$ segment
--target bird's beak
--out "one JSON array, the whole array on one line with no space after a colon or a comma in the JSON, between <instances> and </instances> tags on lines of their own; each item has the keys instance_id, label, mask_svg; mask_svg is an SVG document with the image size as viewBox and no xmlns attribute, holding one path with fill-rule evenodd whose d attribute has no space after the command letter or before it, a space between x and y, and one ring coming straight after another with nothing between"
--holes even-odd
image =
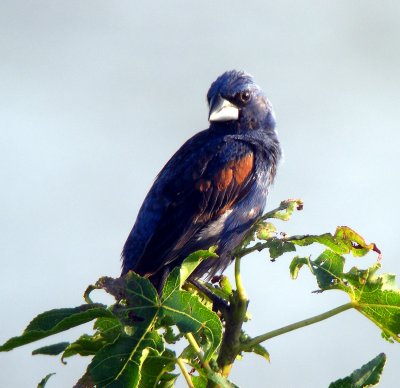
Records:
<instances>
[{"instance_id":1,"label":"bird's beak","mask_svg":"<svg viewBox=\"0 0 400 388\"><path fill-rule=\"evenodd\" d=\"M239 108L227 100L223 98L218 94L211 99L210 103L209 122L221 122L225 121L238 120L239 114Z\"/></svg>"}]
</instances>

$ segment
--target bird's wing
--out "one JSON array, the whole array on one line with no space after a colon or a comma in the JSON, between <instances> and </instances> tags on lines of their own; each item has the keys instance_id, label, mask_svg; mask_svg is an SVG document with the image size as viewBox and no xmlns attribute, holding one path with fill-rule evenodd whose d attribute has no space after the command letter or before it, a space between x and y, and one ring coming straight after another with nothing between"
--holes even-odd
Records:
<instances>
[{"instance_id":1,"label":"bird's wing","mask_svg":"<svg viewBox=\"0 0 400 388\"><path fill-rule=\"evenodd\" d=\"M176 260L179 252L187 251L195 236L211 222L219 218L245 196L255 178L254 173L254 155L249 145L241 142L224 140L217 145L197 148L191 147L182 147L167 164L161 172L149 193L139 213L137 221L125 245L123 253L124 265L124 272L131 269L142 275L152 275L168 264ZM142 237L140 253L134 245L140 235L145 237L145 243Z\"/></svg>"}]
</instances>

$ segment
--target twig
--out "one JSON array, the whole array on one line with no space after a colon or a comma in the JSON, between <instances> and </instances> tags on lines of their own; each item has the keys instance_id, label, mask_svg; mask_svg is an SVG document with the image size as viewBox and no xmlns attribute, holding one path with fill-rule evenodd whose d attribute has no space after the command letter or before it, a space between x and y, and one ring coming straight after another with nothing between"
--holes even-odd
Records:
<instances>
[{"instance_id":1,"label":"twig","mask_svg":"<svg viewBox=\"0 0 400 388\"><path fill-rule=\"evenodd\" d=\"M353 303L347 303L326 312L289 325L266 333L253 338L250 340L242 344L241 350L251 350L255 346L267 340L272 338L289 332L321 321L355 307Z\"/></svg>"},{"instance_id":2,"label":"twig","mask_svg":"<svg viewBox=\"0 0 400 388\"><path fill-rule=\"evenodd\" d=\"M266 219L274 218L279 219L285 221L289 219L294 209L295 206L297 210L303 210L303 204L302 200L298 199L290 199L288 200L282 201L278 207L268 212L263 215L256 221L245 235L240 243L237 247L234 252L234 257L242 257L256 250L260 251L268 246L262 244L258 243L253 246L249 248L245 248L255 239L254 237L257 232L259 225L263 223ZM280 212L287 209L287 212L282 215Z\"/></svg>"},{"instance_id":3,"label":"twig","mask_svg":"<svg viewBox=\"0 0 400 388\"><path fill-rule=\"evenodd\" d=\"M212 374L213 372L207 360L206 362L204 356L203 352L197 342L192 333L188 333L184 335L186 336L185 337L196 353L201 363L207 371L208 372Z\"/></svg>"},{"instance_id":4,"label":"twig","mask_svg":"<svg viewBox=\"0 0 400 388\"><path fill-rule=\"evenodd\" d=\"M189 388L194 388L193 381L192 383L191 377L188 372L185 366L185 364L181 358L177 358L177 363L186 381Z\"/></svg>"}]
</instances>

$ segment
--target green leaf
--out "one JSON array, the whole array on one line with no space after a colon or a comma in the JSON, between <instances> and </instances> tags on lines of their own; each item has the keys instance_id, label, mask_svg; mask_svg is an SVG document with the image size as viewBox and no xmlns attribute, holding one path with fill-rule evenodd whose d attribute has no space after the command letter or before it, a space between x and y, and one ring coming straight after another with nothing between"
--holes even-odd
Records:
<instances>
[{"instance_id":1,"label":"green leaf","mask_svg":"<svg viewBox=\"0 0 400 388\"><path fill-rule=\"evenodd\" d=\"M395 284L395 276L391 274L375 275L376 270L381 266L378 262L376 265L366 270L360 270L353 268L344 276L348 283L349 294L355 306L355 308L377 325L383 332L385 337L390 340L400 342L400 290Z\"/></svg>"},{"instance_id":2,"label":"green leaf","mask_svg":"<svg viewBox=\"0 0 400 388\"><path fill-rule=\"evenodd\" d=\"M70 342L63 342L55 344L46 346L45 346L32 351L32 355L39 355L37 354L46 355L57 355L61 353L68 347L69 343Z\"/></svg>"},{"instance_id":3,"label":"green leaf","mask_svg":"<svg viewBox=\"0 0 400 388\"><path fill-rule=\"evenodd\" d=\"M219 256L215 252L215 247L212 247L208 250L200 250L193 253L188 256L183 262L180 268L180 288L183 285L192 273L203 260L210 258L217 260Z\"/></svg>"},{"instance_id":4,"label":"green leaf","mask_svg":"<svg viewBox=\"0 0 400 388\"><path fill-rule=\"evenodd\" d=\"M94 324L94 329L97 330L97 333L108 342L113 342L123 331L123 327L120 321L115 317L103 317L97 319Z\"/></svg>"},{"instance_id":5,"label":"green leaf","mask_svg":"<svg viewBox=\"0 0 400 388\"><path fill-rule=\"evenodd\" d=\"M192 381L195 388L206 388L207 386L208 381L206 377L202 376L191 376Z\"/></svg>"},{"instance_id":6,"label":"green leaf","mask_svg":"<svg viewBox=\"0 0 400 388\"><path fill-rule=\"evenodd\" d=\"M155 352L151 351L144 362L142 368L141 373L140 388L152 388L158 386L162 382L170 381L174 376L176 379L176 375L172 375L171 373L175 368L176 356L174 351L167 349L160 355Z\"/></svg>"},{"instance_id":7,"label":"green leaf","mask_svg":"<svg viewBox=\"0 0 400 388\"><path fill-rule=\"evenodd\" d=\"M205 352L205 358L207 361L220 344L222 337L222 325L220 320L216 314L201 303L197 295L192 294L186 291L180 289L180 275L179 268L175 268L169 275L166 281L161 297L162 303L161 309L162 315L169 318L179 329L183 333L195 333L201 330L209 341L208 348Z\"/></svg>"},{"instance_id":8,"label":"green leaf","mask_svg":"<svg viewBox=\"0 0 400 388\"><path fill-rule=\"evenodd\" d=\"M221 277L219 283L220 286L222 291L229 297L232 295L233 291L232 286L227 276L221 275Z\"/></svg>"},{"instance_id":9,"label":"green leaf","mask_svg":"<svg viewBox=\"0 0 400 388\"><path fill-rule=\"evenodd\" d=\"M164 334L163 332L163 337L165 341L169 344L174 344L181 339L183 335L180 333L175 333L172 327L170 326L163 326L163 327L165 330Z\"/></svg>"},{"instance_id":10,"label":"green leaf","mask_svg":"<svg viewBox=\"0 0 400 388\"><path fill-rule=\"evenodd\" d=\"M267 361L270 362L270 355L268 351L262 345L258 344L254 346L251 351L256 354L261 356L262 357Z\"/></svg>"},{"instance_id":11,"label":"green leaf","mask_svg":"<svg viewBox=\"0 0 400 388\"><path fill-rule=\"evenodd\" d=\"M292 260L289 267L290 273L290 275L292 279L296 279L300 270L304 265L308 265L309 263L309 258L301 257L297 256L292 259Z\"/></svg>"},{"instance_id":12,"label":"green leaf","mask_svg":"<svg viewBox=\"0 0 400 388\"><path fill-rule=\"evenodd\" d=\"M351 375L343 379L340 379L330 384L328 388L360 388L376 386L379 382L386 360L386 355L383 353L381 353L371 361L364 365L359 369L355 370Z\"/></svg>"},{"instance_id":13,"label":"green leaf","mask_svg":"<svg viewBox=\"0 0 400 388\"><path fill-rule=\"evenodd\" d=\"M271 259L275 259L287 252L291 252L296 251L295 245L291 242L285 239L275 238L275 237L266 241L263 245L269 249L269 251Z\"/></svg>"},{"instance_id":14,"label":"green leaf","mask_svg":"<svg viewBox=\"0 0 400 388\"><path fill-rule=\"evenodd\" d=\"M149 280L141 277L132 271L124 278L113 279L105 278L95 285L101 287L123 301L114 310L122 320L128 324L124 330L130 334L120 334L116 341L101 348L96 354L89 366L86 373L97 387L112 386L118 387L125 386L134 387L138 386L140 380L142 365L151 350L159 353L164 350L163 340L157 332L153 330L159 314L159 300L157 292ZM119 330L118 325L110 321L100 321L96 326L100 333L109 332L111 340Z\"/></svg>"},{"instance_id":15,"label":"green leaf","mask_svg":"<svg viewBox=\"0 0 400 388\"><path fill-rule=\"evenodd\" d=\"M400 342L400 289L396 286L395 275L389 274L375 275L380 266L379 262L367 269L359 269L355 267L351 268L349 272L344 272L344 258L330 250L326 250L315 260L309 260L309 268L316 277L320 290L338 289L347 293L351 299L353 307L377 325L383 332L383 337L388 340ZM298 269L302 263L302 259L293 259L291 266L291 271L297 274Z\"/></svg>"},{"instance_id":16,"label":"green leaf","mask_svg":"<svg viewBox=\"0 0 400 388\"><path fill-rule=\"evenodd\" d=\"M257 239L262 240L267 240L272 237L276 235L277 231L276 227L271 223L267 222L264 222L257 225L257 230L256 235Z\"/></svg>"},{"instance_id":17,"label":"green leaf","mask_svg":"<svg viewBox=\"0 0 400 388\"><path fill-rule=\"evenodd\" d=\"M37 317L32 320L21 336L11 338L4 344L0 346L0 351L8 351L15 348L67 330L85 323L99 317L108 317L113 316L111 312L105 308L105 306L101 304L88 304L73 308L54 309L38 315Z\"/></svg>"},{"instance_id":18,"label":"green leaf","mask_svg":"<svg viewBox=\"0 0 400 388\"><path fill-rule=\"evenodd\" d=\"M51 373L47 375L38 383L37 388L44 388L51 376L55 375L55 373Z\"/></svg>"},{"instance_id":19,"label":"green leaf","mask_svg":"<svg viewBox=\"0 0 400 388\"><path fill-rule=\"evenodd\" d=\"M314 269L314 275L316 276L319 287L324 290L334 287L340 282L343 276L343 272L345 260L343 257L334 252L330 250L326 250L314 261L312 261L312 266Z\"/></svg>"},{"instance_id":20,"label":"green leaf","mask_svg":"<svg viewBox=\"0 0 400 388\"><path fill-rule=\"evenodd\" d=\"M175 383L177 379L179 376L178 374L166 373L162 375L157 386L157 388L175 388Z\"/></svg>"},{"instance_id":21,"label":"green leaf","mask_svg":"<svg viewBox=\"0 0 400 388\"><path fill-rule=\"evenodd\" d=\"M105 340L99 336L95 335L90 335L84 334L66 348L62 356L63 363L66 357L67 358L78 354L82 356L87 356L94 355L103 347L108 343Z\"/></svg>"},{"instance_id":22,"label":"green leaf","mask_svg":"<svg viewBox=\"0 0 400 388\"><path fill-rule=\"evenodd\" d=\"M136 335L131 337L126 335L120 336L115 343L105 346L97 353L88 367L87 373L91 378L94 384L98 387L137 387L139 383L141 375L141 369L144 361L149 353L149 348L153 349L159 353L163 352L163 342L160 336L155 332L149 332L139 338Z\"/></svg>"},{"instance_id":23,"label":"green leaf","mask_svg":"<svg viewBox=\"0 0 400 388\"><path fill-rule=\"evenodd\" d=\"M254 353L263 357L266 361L270 362L270 356L268 351L261 344L257 344L251 347L246 346L246 342L247 344L252 338L247 334L243 331L242 332L240 338L241 345L245 345L243 347L243 351L245 352Z\"/></svg>"},{"instance_id":24,"label":"green leaf","mask_svg":"<svg viewBox=\"0 0 400 388\"><path fill-rule=\"evenodd\" d=\"M92 335L84 334L77 340L69 345L65 350L62 356L62 362L64 362L65 358L73 356L78 354L82 356L88 356L93 355L103 347L108 344L113 343L123 332L123 328L121 322L115 317L103 317L96 320L94 324L94 329L97 331Z\"/></svg>"},{"instance_id":25,"label":"green leaf","mask_svg":"<svg viewBox=\"0 0 400 388\"><path fill-rule=\"evenodd\" d=\"M361 257L371 251L375 251L380 255L380 251L374 243L367 244L362 236L347 226L340 226L336 228L334 235L328 233L320 235L315 235L293 236L287 239L299 246L306 246L317 243L324 245L339 255L351 253L356 257Z\"/></svg>"}]
</instances>

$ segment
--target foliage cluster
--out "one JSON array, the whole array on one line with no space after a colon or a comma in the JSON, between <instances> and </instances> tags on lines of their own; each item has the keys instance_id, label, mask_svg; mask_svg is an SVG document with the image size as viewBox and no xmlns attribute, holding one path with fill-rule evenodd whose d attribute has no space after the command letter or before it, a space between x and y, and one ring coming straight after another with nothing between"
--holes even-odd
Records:
<instances>
[{"instance_id":1,"label":"foliage cluster","mask_svg":"<svg viewBox=\"0 0 400 388\"><path fill-rule=\"evenodd\" d=\"M349 227L341 226L333 234L288 236L277 231L270 219L289 220L294 210L302 210L302 202L298 200L282 201L278 208L264 215L249 231L242 243L235 251L235 288L224 275L210 282L192 281L189 276L202 260L219 260L212 246L209 250L195 252L169 274L159 294L149 280L131 272L125 277L116 279L104 277L88 288L84 295L86 303L78 307L55 309L42 313L32 320L21 336L11 338L0 347L0 351L7 351L94 320L94 333L83 335L72 343L63 342L38 348L32 354L60 355L63 362L72 355L93 356L86 371L75 387L173 387L180 371L189 387L231 387L235 385L228 380L230 371L236 359L246 352L253 352L269 360L269 354L261 344L271 338L323 320L349 309L355 309L378 326L384 339L393 342L400 342L400 291L392 274L378 274L381 254L375 244L367 244L363 238ZM243 325L248 319L248 301L240 274L241 259L252 252L268 249L272 261L284 254L315 243L324 248L316 259L297 255L290 262L290 276L295 279L303 267L308 268L315 277L320 292L339 290L348 294L349 302L327 312L251 338L243 329ZM374 386L378 383L387 357L382 353L347 377L331 383L330 388ZM361 257L372 251L377 254L378 259L371 267L364 269L354 267L345 272L346 255ZM113 296L116 302L109 306L92 302L89 295L93 289L101 289ZM186 347L178 355L175 344L179 341L186 341ZM37 385L42 388L53 374L49 374Z\"/></svg>"}]
</instances>

